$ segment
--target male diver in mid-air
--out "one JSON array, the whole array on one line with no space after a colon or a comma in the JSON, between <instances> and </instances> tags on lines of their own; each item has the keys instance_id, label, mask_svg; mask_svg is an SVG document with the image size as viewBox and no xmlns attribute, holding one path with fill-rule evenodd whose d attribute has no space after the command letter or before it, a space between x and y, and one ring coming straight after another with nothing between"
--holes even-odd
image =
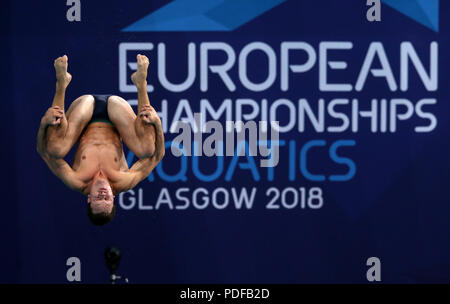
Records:
<instances>
[{"instance_id":1,"label":"male diver in mid-air","mask_svg":"<svg viewBox=\"0 0 450 304\"><path fill-rule=\"evenodd\" d=\"M66 89L73 77L67 72L68 62L67 56L58 57L54 62L57 80L55 93L52 105L47 111L41 120L37 138L37 150L52 172L58 177L70 188L87 195L87 213L92 223L96 225L102 225L109 222L115 216L114 196L133 187L149 175L165 154L164 137L160 119L155 110L150 104L147 92L147 72L149 61L147 57L142 55L137 55L137 71L130 77L137 88L138 98L138 113L137 117L127 101L118 96L110 95L84 95L73 101L66 113L64 103ZM123 151L122 139L127 146L139 159L129 170ZM78 144L72 167L63 159L78 140Z\"/></svg>"}]
</instances>

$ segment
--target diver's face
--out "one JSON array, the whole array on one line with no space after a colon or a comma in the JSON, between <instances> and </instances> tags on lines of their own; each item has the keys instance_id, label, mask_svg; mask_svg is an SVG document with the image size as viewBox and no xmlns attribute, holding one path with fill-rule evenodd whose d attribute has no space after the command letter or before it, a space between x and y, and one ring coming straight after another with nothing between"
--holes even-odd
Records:
<instances>
[{"instance_id":1,"label":"diver's face","mask_svg":"<svg viewBox=\"0 0 450 304\"><path fill-rule=\"evenodd\" d=\"M93 183L90 194L88 196L88 201L91 205L92 212L95 214L104 212L105 213L109 213L112 211L114 198L110 185L106 179L100 178Z\"/></svg>"}]
</instances>

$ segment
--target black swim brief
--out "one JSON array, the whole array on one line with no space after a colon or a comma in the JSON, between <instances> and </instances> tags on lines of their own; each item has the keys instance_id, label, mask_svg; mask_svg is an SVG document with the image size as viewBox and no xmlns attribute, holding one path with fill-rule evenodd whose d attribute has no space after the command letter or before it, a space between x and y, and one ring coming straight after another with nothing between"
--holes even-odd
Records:
<instances>
[{"instance_id":1,"label":"black swim brief","mask_svg":"<svg viewBox=\"0 0 450 304\"><path fill-rule=\"evenodd\" d=\"M108 113L107 107L107 103L108 99L111 95L93 95L95 100L94 109L92 117L89 123L98 122L104 122L113 125L113 124L109 118Z\"/></svg>"}]
</instances>

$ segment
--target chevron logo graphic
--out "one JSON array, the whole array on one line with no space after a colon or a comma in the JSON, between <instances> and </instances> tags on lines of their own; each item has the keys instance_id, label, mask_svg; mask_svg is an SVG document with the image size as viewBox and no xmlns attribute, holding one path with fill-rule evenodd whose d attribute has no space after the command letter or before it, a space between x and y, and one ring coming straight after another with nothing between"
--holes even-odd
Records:
<instances>
[{"instance_id":1,"label":"chevron logo graphic","mask_svg":"<svg viewBox=\"0 0 450 304\"><path fill-rule=\"evenodd\" d=\"M175 0L154 12L123 29L124 32L170 31L231 31L263 14L287 0L182 0Z\"/></svg>"},{"instance_id":2,"label":"chevron logo graphic","mask_svg":"<svg viewBox=\"0 0 450 304\"><path fill-rule=\"evenodd\" d=\"M121 30L125 32L171 31L231 31L237 28L263 14L287 0L179 0L175 0L127 27ZM419 23L436 32L439 32L439 0L380 0L385 4Z\"/></svg>"},{"instance_id":3,"label":"chevron logo graphic","mask_svg":"<svg viewBox=\"0 0 450 304\"><path fill-rule=\"evenodd\" d=\"M439 30L439 0L382 0L383 3L389 6L412 19L417 22L423 25L436 32L440 31Z\"/></svg>"}]
</instances>

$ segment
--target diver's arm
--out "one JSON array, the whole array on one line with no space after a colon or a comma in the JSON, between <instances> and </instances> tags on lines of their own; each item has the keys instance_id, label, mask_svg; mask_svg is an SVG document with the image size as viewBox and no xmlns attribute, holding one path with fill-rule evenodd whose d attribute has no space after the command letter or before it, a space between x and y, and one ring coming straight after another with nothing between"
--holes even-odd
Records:
<instances>
[{"instance_id":1,"label":"diver's arm","mask_svg":"<svg viewBox=\"0 0 450 304\"><path fill-rule=\"evenodd\" d=\"M59 144L53 139L52 145L49 145L48 136L48 127L51 126L62 129L67 129L67 121L64 115L64 111L60 107L56 106L52 106L47 110L45 114L42 118L40 124L37 137L37 151L41 156L44 154L49 154L53 157L60 158L61 154L59 151Z\"/></svg>"},{"instance_id":2,"label":"diver's arm","mask_svg":"<svg viewBox=\"0 0 450 304\"><path fill-rule=\"evenodd\" d=\"M46 134L47 125L44 123L42 118L38 132L37 139L37 151L41 156L47 152L46 149L46 144L45 140Z\"/></svg>"},{"instance_id":3,"label":"diver's arm","mask_svg":"<svg viewBox=\"0 0 450 304\"><path fill-rule=\"evenodd\" d=\"M149 119L148 123L154 126L155 130L155 153L149 158L152 158L155 163L155 166L159 163L164 156L165 154L165 146L164 133L162 127L161 121L158 115L154 109L152 109Z\"/></svg>"},{"instance_id":4,"label":"diver's arm","mask_svg":"<svg viewBox=\"0 0 450 304\"><path fill-rule=\"evenodd\" d=\"M164 134L162 129L162 125L159 117L153 107L148 118L148 124L154 125L155 131L155 152L149 157L139 159L132 167L129 172L134 175L137 183L149 175L151 171L152 171L165 155L165 147Z\"/></svg>"},{"instance_id":5,"label":"diver's arm","mask_svg":"<svg viewBox=\"0 0 450 304\"><path fill-rule=\"evenodd\" d=\"M44 153L40 155L44 160L49 168L57 177L61 179L66 186L73 190L83 193L86 186L86 183L79 179L76 173L64 159L60 158L55 158L51 156L47 153Z\"/></svg>"},{"instance_id":6,"label":"diver's arm","mask_svg":"<svg viewBox=\"0 0 450 304\"><path fill-rule=\"evenodd\" d=\"M152 156L155 152L155 144L156 132L154 124L150 122L150 116L153 112L157 115L155 110L149 105L144 105L138 110L138 114L134 122L134 130L137 138L139 142L139 154L134 154L139 158L146 158Z\"/></svg>"},{"instance_id":7,"label":"diver's arm","mask_svg":"<svg viewBox=\"0 0 450 304\"><path fill-rule=\"evenodd\" d=\"M131 189L135 187L138 183L147 177L153 170L165 155L165 148L164 135L161 123L159 117L154 123L156 133L155 148L155 153L149 157L141 158L137 161L136 161L128 172L121 172L120 180L117 184L115 188L120 192L126 191Z\"/></svg>"}]
</instances>

